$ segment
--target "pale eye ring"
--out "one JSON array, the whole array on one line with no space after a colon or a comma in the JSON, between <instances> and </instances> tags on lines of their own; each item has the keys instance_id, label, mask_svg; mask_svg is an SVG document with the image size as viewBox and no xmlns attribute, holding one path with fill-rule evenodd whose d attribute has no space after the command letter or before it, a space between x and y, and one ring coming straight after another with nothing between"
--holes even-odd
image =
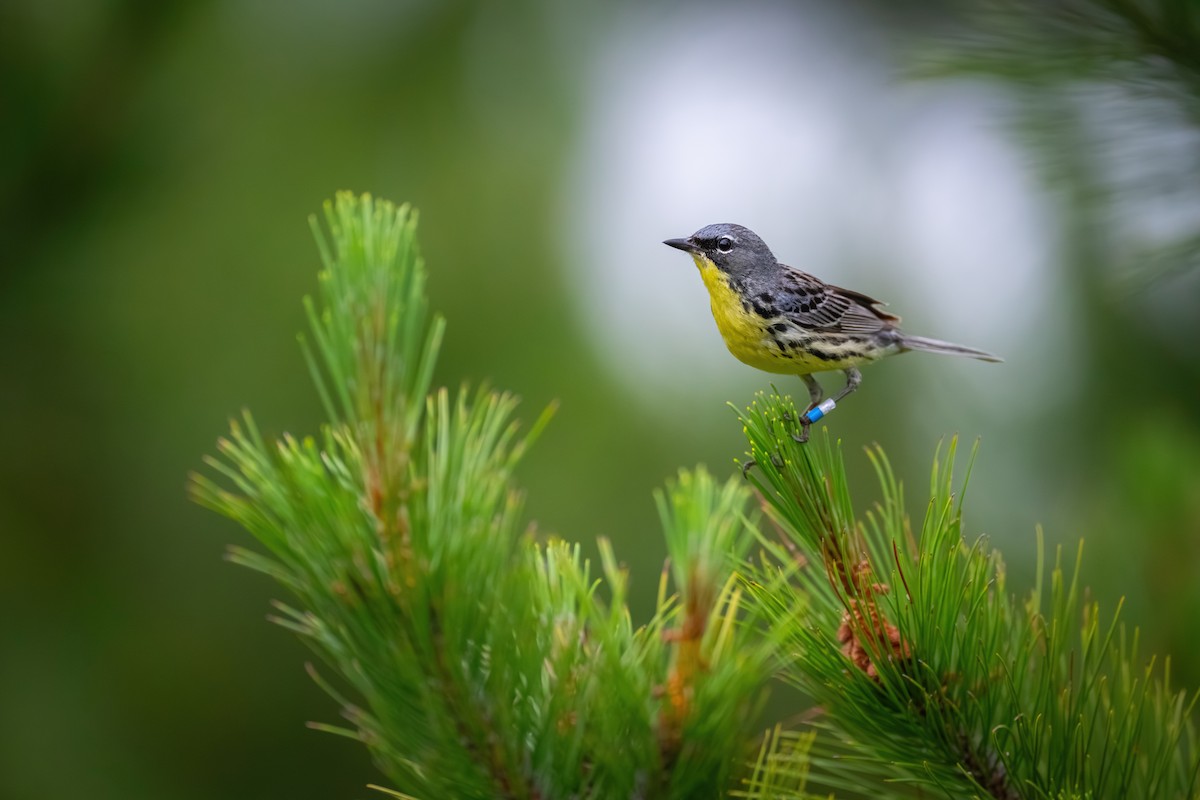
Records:
<instances>
[{"instance_id":1,"label":"pale eye ring","mask_svg":"<svg viewBox=\"0 0 1200 800\"><path fill-rule=\"evenodd\" d=\"M734 243L732 238L728 236L721 236L717 242L717 248L719 252L726 253L730 252L733 248Z\"/></svg>"}]
</instances>

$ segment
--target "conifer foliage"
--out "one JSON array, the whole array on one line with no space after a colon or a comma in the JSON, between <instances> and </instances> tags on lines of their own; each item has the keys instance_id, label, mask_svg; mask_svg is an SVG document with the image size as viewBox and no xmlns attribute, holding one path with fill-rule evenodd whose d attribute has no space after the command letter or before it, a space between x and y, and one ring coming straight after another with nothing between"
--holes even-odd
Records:
<instances>
[{"instance_id":1,"label":"conifer foliage","mask_svg":"<svg viewBox=\"0 0 1200 800\"><path fill-rule=\"evenodd\" d=\"M271 576L293 595L275 619L308 641L326 666L313 673L340 703L346 725L319 727L363 741L396 792L426 798L691 797L720 794L753 754L746 746L762 702L773 653L768 643L737 621L744 593L733 576L730 554L744 552L752 539L743 518L749 490L737 480L720 484L704 471L685 471L658 496L672 566L662 577L657 613L645 625L635 626L625 605L626 575L606 542L598 569L565 542L540 543L525 533L512 471L548 415L523 435L514 420L515 398L485 389L434 390L430 381L445 323L427 309L424 266L415 246L416 215L408 207L342 193L325 210L325 227L314 224L324 264L318 301L307 301L312 335L303 348L330 420L318 436L267 441L248 414L233 424L207 474L193 478L195 499L246 527L266 552L234 548L233 560Z\"/></svg>"},{"instance_id":2,"label":"conifer foliage","mask_svg":"<svg viewBox=\"0 0 1200 800\"><path fill-rule=\"evenodd\" d=\"M763 497L778 535L773 563L754 571L754 606L783 640L782 679L805 690L825 711L822 724L854 754L856 763L898 781L956 798L1194 798L1200 790L1200 760L1191 719L1197 697L1169 687L1169 670L1142 663L1136 636L1085 598L1079 575L1082 547L1069 565L1059 552L1047 576L1040 534L1037 584L1022 602L1010 594L1001 557L983 538L964 539L961 494L952 490L957 442L952 441L935 462L923 521L915 531L904 508L903 490L881 449L870 449L883 497L866 516L855 516L839 451L827 441L796 445L796 410L789 399L773 394L761 396L742 416L756 464L748 474ZM835 763L825 760L830 786L845 785ZM802 621L793 610L801 604L808 610Z\"/></svg>"},{"instance_id":3,"label":"conifer foliage","mask_svg":"<svg viewBox=\"0 0 1200 800\"><path fill-rule=\"evenodd\" d=\"M1196 797L1200 767L1191 719L1195 698L1169 688L1166 672L1142 663L1136 637L1083 598L1077 566L1054 565L1024 602L1010 596L999 556L981 540L963 540L961 495L953 494L954 443L935 464L924 521L914 530L898 483L881 451L870 451L883 490L880 502L863 517L854 511L839 449L826 440L797 445L797 411L789 397L766 393L741 413L754 465L722 483L702 469L684 470L656 496L668 556L652 617L639 626L626 607L627 575L608 542L600 541L598 565L583 558L578 544L539 540L525 529L513 470L549 415L520 432L514 397L485 389L436 389L431 381L445 323L428 309L414 211L342 192L314 225L324 265L303 349L329 419L317 436L268 439L246 413L191 483L194 499L246 527L261 547L232 549L232 560L270 576L291 595L274 618L309 643L322 663L312 673L342 708L343 724L315 726L363 742L386 777L388 796L425 798L807 798L810 791L983 798ZM773 675L802 690L819 704L804 720L758 732Z\"/></svg>"}]
</instances>

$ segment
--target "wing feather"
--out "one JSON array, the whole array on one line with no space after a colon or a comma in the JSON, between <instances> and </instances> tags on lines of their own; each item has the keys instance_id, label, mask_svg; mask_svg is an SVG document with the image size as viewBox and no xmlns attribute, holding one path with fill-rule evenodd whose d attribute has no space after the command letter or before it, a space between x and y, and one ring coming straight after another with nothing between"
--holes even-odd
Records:
<instances>
[{"instance_id":1,"label":"wing feather","mask_svg":"<svg viewBox=\"0 0 1200 800\"><path fill-rule=\"evenodd\" d=\"M775 303L778 311L803 327L821 329L832 333L869 334L894 326L900 319L879 309L881 302L863 294L828 284L807 273L781 264L782 268L780 291Z\"/></svg>"}]
</instances>

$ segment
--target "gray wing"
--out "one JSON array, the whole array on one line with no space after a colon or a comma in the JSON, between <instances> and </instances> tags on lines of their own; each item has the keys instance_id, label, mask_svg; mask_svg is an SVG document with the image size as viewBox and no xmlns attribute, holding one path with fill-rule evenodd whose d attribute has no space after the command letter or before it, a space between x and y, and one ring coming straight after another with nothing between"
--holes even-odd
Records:
<instances>
[{"instance_id":1,"label":"gray wing","mask_svg":"<svg viewBox=\"0 0 1200 800\"><path fill-rule=\"evenodd\" d=\"M868 334L894 327L900 318L879 309L880 301L856 292L827 284L812 275L784 265L782 270L780 291L775 299L776 310L804 327L820 329L833 333Z\"/></svg>"}]
</instances>

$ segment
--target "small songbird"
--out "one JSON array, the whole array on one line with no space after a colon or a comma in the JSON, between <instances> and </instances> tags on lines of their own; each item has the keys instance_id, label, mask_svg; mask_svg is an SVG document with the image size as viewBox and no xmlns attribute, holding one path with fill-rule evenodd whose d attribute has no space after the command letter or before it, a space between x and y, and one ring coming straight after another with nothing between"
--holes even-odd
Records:
<instances>
[{"instance_id":1,"label":"small songbird","mask_svg":"<svg viewBox=\"0 0 1200 800\"><path fill-rule=\"evenodd\" d=\"M905 334L896 327L901 319L880 309L881 302L865 295L828 284L811 275L779 262L760 237L741 225L723 223L706 226L686 239L669 239L663 243L691 254L709 292L713 317L730 352L742 362L767 372L799 375L808 387L811 403L801 417L801 431L797 441L807 441L810 425L830 413L842 399L858 388L862 378L857 366L890 355L914 350L964 356L994 362L1003 360L987 352L939 340ZM813 372L843 370L847 384L828 400Z\"/></svg>"}]
</instances>

